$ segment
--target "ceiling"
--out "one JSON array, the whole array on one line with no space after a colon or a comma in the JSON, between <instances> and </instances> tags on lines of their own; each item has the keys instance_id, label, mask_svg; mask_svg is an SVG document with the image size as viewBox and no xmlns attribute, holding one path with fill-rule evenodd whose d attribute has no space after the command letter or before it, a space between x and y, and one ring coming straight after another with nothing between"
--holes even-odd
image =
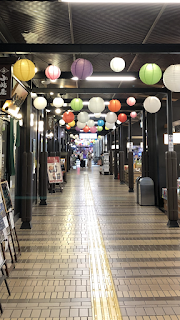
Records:
<instances>
[{"instance_id":1,"label":"ceiling","mask_svg":"<svg viewBox=\"0 0 180 320\"><path fill-rule=\"evenodd\" d=\"M55 1L0 1L0 39L1 43L13 43L19 44L19 52L22 44L107 44L109 48L114 44L180 44L180 23L179 14L180 4L119 4L77 3L71 4ZM139 111L142 107L143 100L149 95L145 91L146 86L138 79L138 72L142 65L148 62L157 63L163 71L170 65L180 63L180 54L136 54L131 52L125 53L117 52L116 54L112 53L98 52L92 54L79 52L74 54L70 53L43 53L41 49L39 52L34 52L23 55L32 60L38 69L38 72L30 85L34 88L48 88L46 95L49 100L49 104L48 108L54 110L51 105L53 97L57 96L58 88L96 88L96 94L70 92L63 95L66 102L78 96L83 100L88 100L94 96L100 96L106 101L114 98L119 99L122 103L122 109L128 114L133 110L126 103L126 98L132 94L123 92L123 88L142 88L142 92L134 93L133 95L137 100L134 110ZM126 63L125 72L131 72L137 74L137 80L130 82L100 82L77 81L71 80L70 70L73 60L82 57L92 62L94 73L107 73L114 74L109 65L111 59L115 56L122 57ZM43 84L42 81L46 79L44 71L49 64L54 64L58 66L64 74L55 83ZM110 88L120 88L121 93L112 93L108 92ZM161 89L164 86L161 80L157 85L153 86ZM52 96L48 93L56 87L56 93ZM173 94L173 99L180 99L179 94ZM15 53L12 48L11 55L22 56ZM81 111L88 110L86 105ZM107 89L107 91L101 92L101 88ZM109 112L107 106L105 112ZM68 106L63 109L69 109Z\"/></svg>"}]
</instances>

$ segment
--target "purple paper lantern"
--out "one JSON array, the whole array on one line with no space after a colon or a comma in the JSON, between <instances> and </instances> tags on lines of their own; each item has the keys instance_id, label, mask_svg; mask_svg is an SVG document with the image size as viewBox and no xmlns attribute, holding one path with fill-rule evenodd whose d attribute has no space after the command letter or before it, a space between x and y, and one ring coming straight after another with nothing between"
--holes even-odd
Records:
<instances>
[{"instance_id":1,"label":"purple paper lantern","mask_svg":"<svg viewBox=\"0 0 180 320\"><path fill-rule=\"evenodd\" d=\"M96 133L97 131L97 130L96 126L94 126L90 128L90 132L92 133Z\"/></svg>"},{"instance_id":2,"label":"purple paper lantern","mask_svg":"<svg viewBox=\"0 0 180 320\"><path fill-rule=\"evenodd\" d=\"M86 78L91 76L93 72L93 67L90 61L89 61L85 59L79 58L72 63L71 67L71 71L74 77L76 77L81 80L87 79Z\"/></svg>"},{"instance_id":3,"label":"purple paper lantern","mask_svg":"<svg viewBox=\"0 0 180 320\"><path fill-rule=\"evenodd\" d=\"M80 128L76 126L75 129L76 131L80 132Z\"/></svg>"}]
</instances>

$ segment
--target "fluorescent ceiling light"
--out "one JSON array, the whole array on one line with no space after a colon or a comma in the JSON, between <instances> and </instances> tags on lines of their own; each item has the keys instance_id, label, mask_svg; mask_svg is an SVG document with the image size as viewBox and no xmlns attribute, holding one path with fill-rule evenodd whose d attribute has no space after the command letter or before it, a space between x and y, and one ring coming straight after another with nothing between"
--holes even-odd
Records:
<instances>
[{"instance_id":1,"label":"fluorescent ceiling light","mask_svg":"<svg viewBox=\"0 0 180 320\"><path fill-rule=\"evenodd\" d=\"M125 4L130 3L134 4L141 3L145 4L148 3L163 3L161 4L168 3L180 3L180 0L148 0L61 0L61 1L59 0L59 2L63 2L84 3L127 3Z\"/></svg>"},{"instance_id":2,"label":"fluorescent ceiling light","mask_svg":"<svg viewBox=\"0 0 180 320\"><path fill-rule=\"evenodd\" d=\"M92 77L88 77L84 80L91 81L131 81L136 80L136 78L131 76L90 76ZM77 77L73 77L72 80L78 80L78 78Z\"/></svg>"}]
</instances>

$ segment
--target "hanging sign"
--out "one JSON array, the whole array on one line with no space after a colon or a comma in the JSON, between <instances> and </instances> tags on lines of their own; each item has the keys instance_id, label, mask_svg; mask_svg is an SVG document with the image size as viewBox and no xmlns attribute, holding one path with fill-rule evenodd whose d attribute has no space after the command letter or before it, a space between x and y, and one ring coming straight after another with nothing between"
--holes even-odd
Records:
<instances>
[{"instance_id":1,"label":"hanging sign","mask_svg":"<svg viewBox=\"0 0 180 320\"><path fill-rule=\"evenodd\" d=\"M0 64L0 100L4 100L12 98L11 97L11 64Z\"/></svg>"},{"instance_id":2,"label":"hanging sign","mask_svg":"<svg viewBox=\"0 0 180 320\"><path fill-rule=\"evenodd\" d=\"M61 183L63 182L62 169L61 171L60 158L58 157L48 157L47 160L47 168L49 181L50 185L52 183Z\"/></svg>"},{"instance_id":3,"label":"hanging sign","mask_svg":"<svg viewBox=\"0 0 180 320\"><path fill-rule=\"evenodd\" d=\"M174 151L173 139L173 135L168 135L168 151Z\"/></svg>"},{"instance_id":4,"label":"hanging sign","mask_svg":"<svg viewBox=\"0 0 180 320\"><path fill-rule=\"evenodd\" d=\"M53 131L54 129L54 116L48 115L47 116L47 130L49 131Z\"/></svg>"}]
</instances>

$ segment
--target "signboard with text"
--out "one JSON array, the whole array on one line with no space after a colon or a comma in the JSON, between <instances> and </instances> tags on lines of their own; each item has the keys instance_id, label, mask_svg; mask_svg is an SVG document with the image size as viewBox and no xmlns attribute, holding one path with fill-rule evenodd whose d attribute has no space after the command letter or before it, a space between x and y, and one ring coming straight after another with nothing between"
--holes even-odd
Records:
<instances>
[{"instance_id":1,"label":"signboard with text","mask_svg":"<svg viewBox=\"0 0 180 320\"><path fill-rule=\"evenodd\" d=\"M0 100L6 100L11 98L11 64L0 64Z\"/></svg>"},{"instance_id":2,"label":"signboard with text","mask_svg":"<svg viewBox=\"0 0 180 320\"><path fill-rule=\"evenodd\" d=\"M49 181L50 185L52 183L62 183L63 181L62 171L61 169L60 158L58 157L48 157L47 160L47 168Z\"/></svg>"}]
</instances>

